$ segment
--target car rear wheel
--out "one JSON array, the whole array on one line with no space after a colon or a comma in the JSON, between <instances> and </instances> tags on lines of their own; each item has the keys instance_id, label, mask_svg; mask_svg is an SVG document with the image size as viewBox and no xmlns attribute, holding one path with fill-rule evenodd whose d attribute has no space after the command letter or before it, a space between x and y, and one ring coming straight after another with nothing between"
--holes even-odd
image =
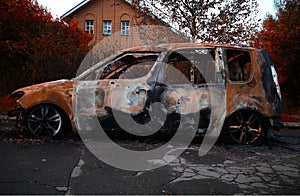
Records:
<instances>
[{"instance_id":1,"label":"car rear wheel","mask_svg":"<svg viewBox=\"0 0 300 196\"><path fill-rule=\"evenodd\" d=\"M59 135L61 133L63 128L65 128L67 124L65 115L64 114L60 109L54 106L46 104L42 105L40 105L35 107L31 110L30 111L27 120L28 128L32 135L37 138L45 138L49 139Z\"/></svg>"},{"instance_id":2,"label":"car rear wheel","mask_svg":"<svg viewBox=\"0 0 300 196\"><path fill-rule=\"evenodd\" d=\"M222 140L226 143L249 144L260 144L266 140L267 138L268 127L265 118L259 113L255 111L249 110L244 110L233 113L227 120L226 119L223 129L221 136L222 136Z\"/></svg>"}]
</instances>

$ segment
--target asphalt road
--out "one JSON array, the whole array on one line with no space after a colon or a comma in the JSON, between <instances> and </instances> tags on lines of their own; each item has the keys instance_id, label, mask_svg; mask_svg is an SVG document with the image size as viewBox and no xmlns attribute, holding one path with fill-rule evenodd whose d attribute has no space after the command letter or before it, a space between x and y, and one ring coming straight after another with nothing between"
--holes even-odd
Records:
<instances>
[{"instance_id":1,"label":"asphalt road","mask_svg":"<svg viewBox=\"0 0 300 196\"><path fill-rule=\"evenodd\" d=\"M99 160L87 149L79 138L75 137L68 138L67 140L53 141L34 140L24 137L11 137L10 132L11 124L1 122L0 127L0 133L2 138L0 144L0 194L300 194L300 129L289 129L274 133L266 144L261 146L244 146L216 144L210 152L202 157L198 157L199 144L193 143L182 155L166 166L153 170L137 172L131 171L126 171L112 167ZM159 145L160 141L139 141L127 139L119 142L126 146L130 146L135 148Z\"/></svg>"}]
</instances>

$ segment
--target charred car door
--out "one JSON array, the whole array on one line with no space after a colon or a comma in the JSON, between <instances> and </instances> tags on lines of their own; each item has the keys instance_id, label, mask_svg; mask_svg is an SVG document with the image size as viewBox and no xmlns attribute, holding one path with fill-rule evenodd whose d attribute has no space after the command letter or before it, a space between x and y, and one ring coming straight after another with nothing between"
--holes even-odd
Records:
<instances>
[{"instance_id":1,"label":"charred car door","mask_svg":"<svg viewBox=\"0 0 300 196\"><path fill-rule=\"evenodd\" d=\"M169 115L176 114L189 116L193 116L193 119L187 118L189 122L194 121L205 131L208 125L210 117L211 107L213 107L213 102L215 102L217 108L220 100L216 101L219 97L222 97L224 103L224 96L218 96L220 94L225 94L224 83L225 79L224 70L224 64L221 57L219 59L218 50L215 48L185 48L183 49L179 49L170 53L166 61L164 68L164 73L163 83L165 89L160 98L166 109Z\"/></svg>"},{"instance_id":2,"label":"charred car door","mask_svg":"<svg viewBox=\"0 0 300 196\"><path fill-rule=\"evenodd\" d=\"M106 117L113 110L118 111L132 115L137 115L145 110L150 96L152 95L153 86L155 82L155 76L156 62L159 56L159 53L147 52L129 52L122 54L113 59L108 61L101 69L95 70L96 74L96 79L91 81L81 81L77 82L76 99L76 111L82 114L102 117Z\"/></svg>"}]
</instances>

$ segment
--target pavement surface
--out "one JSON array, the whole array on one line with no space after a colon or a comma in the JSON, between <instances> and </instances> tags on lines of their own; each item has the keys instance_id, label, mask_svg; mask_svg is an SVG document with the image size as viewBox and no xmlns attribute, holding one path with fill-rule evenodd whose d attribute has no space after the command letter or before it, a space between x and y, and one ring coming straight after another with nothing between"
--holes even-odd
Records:
<instances>
[{"instance_id":1,"label":"pavement surface","mask_svg":"<svg viewBox=\"0 0 300 196\"><path fill-rule=\"evenodd\" d=\"M250 146L228 145L217 143L209 153L202 157L198 157L199 144L195 142L179 157L169 165L153 170L137 172L121 170L110 166L96 158L84 145L78 136L56 141L35 140L24 136L14 136L11 130L12 123L6 122L0 122L0 134L1 138L0 145L0 194L74 194L153 194L277 194L300 194L300 129L284 129L271 135L268 141L263 146ZM138 141L131 139L118 141L124 146L138 149L147 146L158 146L160 141Z\"/></svg>"}]
</instances>

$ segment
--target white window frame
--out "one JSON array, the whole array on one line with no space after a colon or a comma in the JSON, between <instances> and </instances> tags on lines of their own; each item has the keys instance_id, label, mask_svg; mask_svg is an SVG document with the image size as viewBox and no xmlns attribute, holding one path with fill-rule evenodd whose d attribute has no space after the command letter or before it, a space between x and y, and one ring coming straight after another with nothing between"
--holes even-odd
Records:
<instances>
[{"instance_id":1,"label":"white window frame","mask_svg":"<svg viewBox=\"0 0 300 196\"><path fill-rule=\"evenodd\" d=\"M121 21L121 35L125 35L126 36L130 35L130 21Z\"/></svg>"},{"instance_id":2,"label":"white window frame","mask_svg":"<svg viewBox=\"0 0 300 196\"><path fill-rule=\"evenodd\" d=\"M85 32L90 34L94 34L94 20L86 20L85 23Z\"/></svg>"},{"instance_id":3,"label":"white window frame","mask_svg":"<svg viewBox=\"0 0 300 196\"><path fill-rule=\"evenodd\" d=\"M111 35L112 33L112 21L110 20L104 20L103 23L103 35Z\"/></svg>"}]
</instances>

